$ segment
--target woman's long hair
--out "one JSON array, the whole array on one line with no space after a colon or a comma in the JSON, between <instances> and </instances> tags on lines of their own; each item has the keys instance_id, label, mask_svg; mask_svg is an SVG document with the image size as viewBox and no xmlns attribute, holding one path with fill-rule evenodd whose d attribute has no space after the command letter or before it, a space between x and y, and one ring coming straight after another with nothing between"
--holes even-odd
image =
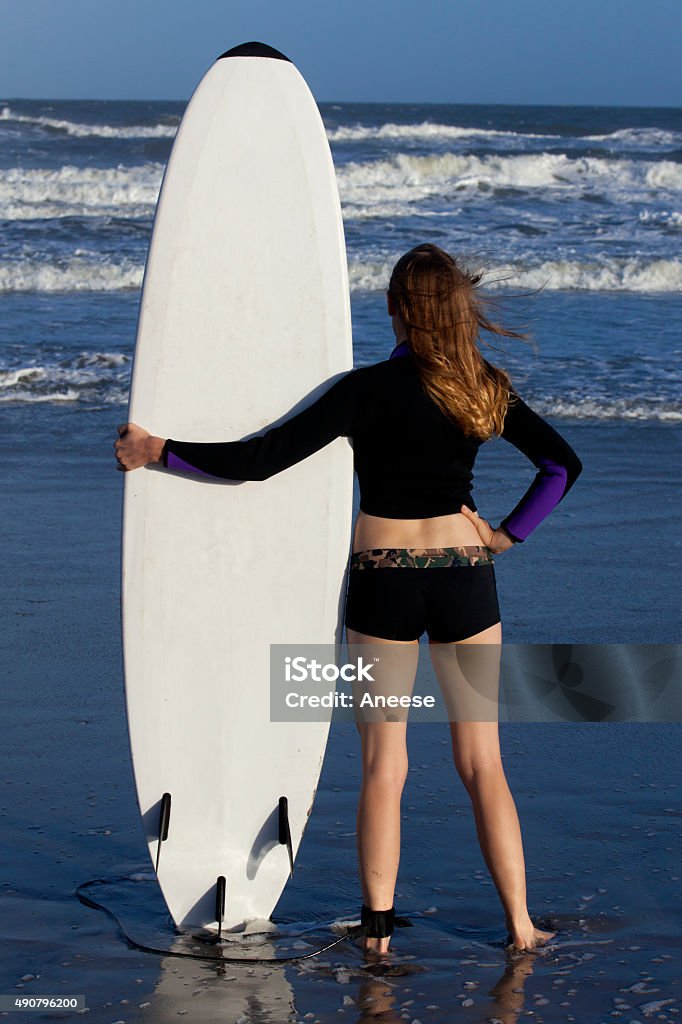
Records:
<instances>
[{"instance_id":1,"label":"woman's long hair","mask_svg":"<svg viewBox=\"0 0 682 1024\"><path fill-rule=\"evenodd\" d=\"M453 257L435 245L422 243L402 256L393 269L388 290L398 314L406 326L408 343L426 392L446 415L457 422L465 434L486 440L502 431L512 383L508 373L488 362L481 354L478 344L480 330L525 340L525 333L508 329L490 320L484 313L483 300L476 289L482 278L482 273L471 274L461 268Z\"/></svg>"}]
</instances>

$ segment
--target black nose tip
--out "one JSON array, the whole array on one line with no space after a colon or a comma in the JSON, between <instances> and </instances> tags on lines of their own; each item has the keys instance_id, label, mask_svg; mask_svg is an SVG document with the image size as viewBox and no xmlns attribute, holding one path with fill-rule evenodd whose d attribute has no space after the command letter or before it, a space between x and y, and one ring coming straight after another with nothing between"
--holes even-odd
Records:
<instances>
[{"instance_id":1,"label":"black nose tip","mask_svg":"<svg viewBox=\"0 0 682 1024\"><path fill-rule=\"evenodd\" d=\"M264 57L289 61L289 58L279 51L274 48L260 42L252 41L237 46L227 51L220 56L217 60L230 57Z\"/></svg>"}]
</instances>

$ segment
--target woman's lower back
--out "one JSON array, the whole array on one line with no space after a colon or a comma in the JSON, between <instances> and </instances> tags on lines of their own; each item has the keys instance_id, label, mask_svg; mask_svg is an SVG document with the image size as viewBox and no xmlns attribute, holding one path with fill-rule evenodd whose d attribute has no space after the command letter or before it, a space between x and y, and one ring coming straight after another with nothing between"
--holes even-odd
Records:
<instances>
[{"instance_id":1,"label":"woman's lower back","mask_svg":"<svg viewBox=\"0 0 682 1024\"><path fill-rule=\"evenodd\" d=\"M462 512L423 519L392 519L369 515L360 510L355 523L353 538L353 552L377 548L429 548L465 545L481 545L481 540L478 531Z\"/></svg>"}]
</instances>

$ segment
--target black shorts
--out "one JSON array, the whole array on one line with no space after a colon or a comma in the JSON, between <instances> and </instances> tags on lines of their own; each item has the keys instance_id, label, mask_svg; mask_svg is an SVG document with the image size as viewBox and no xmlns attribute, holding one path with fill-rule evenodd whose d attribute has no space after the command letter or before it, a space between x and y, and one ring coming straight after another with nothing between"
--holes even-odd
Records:
<instances>
[{"instance_id":1,"label":"black shorts","mask_svg":"<svg viewBox=\"0 0 682 1024\"><path fill-rule=\"evenodd\" d=\"M489 547L475 545L422 549L375 549L353 553L351 557L345 616L345 627L370 636L399 641L415 641L426 631L431 639L440 642L455 642L474 635L500 621L493 557Z\"/></svg>"}]
</instances>

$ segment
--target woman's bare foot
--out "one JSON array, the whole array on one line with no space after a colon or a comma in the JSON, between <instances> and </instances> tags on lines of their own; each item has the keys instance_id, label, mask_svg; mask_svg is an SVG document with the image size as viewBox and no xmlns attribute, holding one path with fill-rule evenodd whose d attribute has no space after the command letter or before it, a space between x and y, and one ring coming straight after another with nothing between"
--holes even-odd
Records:
<instances>
[{"instance_id":1,"label":"woman's bare foot","mask_svg":"<svg viewBox=\"0 0 682 1024\"><path fill-rule=\"evenodd\" d=\"M556 935L556 931L545 931L535 927L529 916L525 921L513 925L507 920L508 935L507 948L522 950L531 950L543 945Z\"/></svg>"}]
</instances>

